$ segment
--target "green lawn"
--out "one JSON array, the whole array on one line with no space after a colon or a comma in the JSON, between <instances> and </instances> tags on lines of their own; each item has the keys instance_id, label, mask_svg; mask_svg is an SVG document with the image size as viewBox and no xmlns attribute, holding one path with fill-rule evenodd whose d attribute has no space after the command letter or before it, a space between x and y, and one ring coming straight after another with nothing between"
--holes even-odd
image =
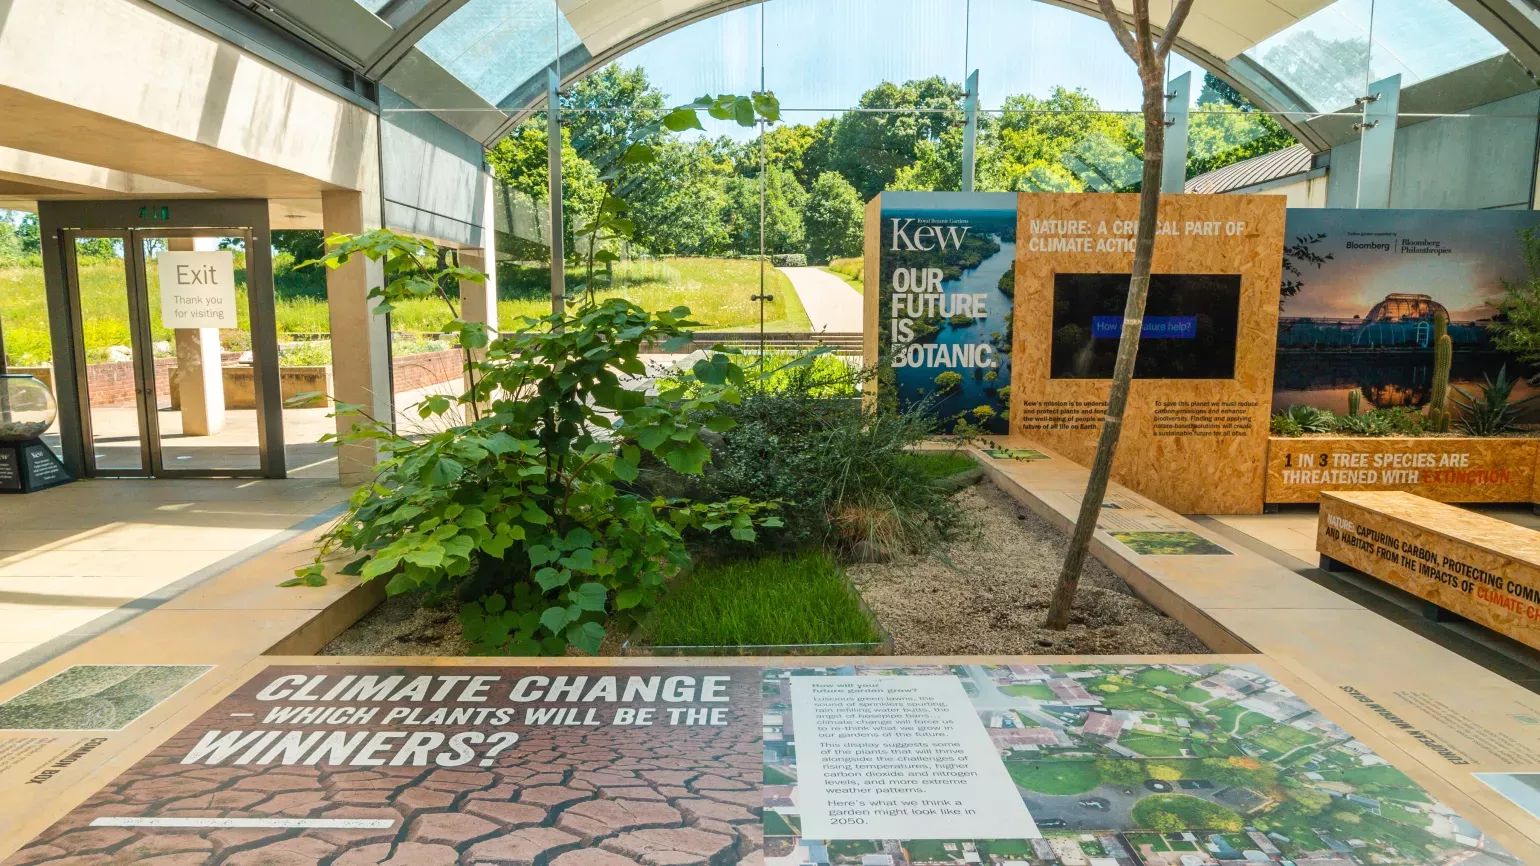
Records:
<instances>
[{"instance_id":1,"label":"green lawn","mask_svg":"<svg viewBox=\"0 0 1540 866\"><path fill-rule=\"evenodd\" d=\"M1186 686L1175 691L1174 694L1181 700L1190 704L1203 704L1212 699L1212 695L1206 690L1193 686Z\"/></svg>"},{"instance_id":2,"label":"green lawn","mask_svg":"<svg viewBox=\"0 0 1540 866\"><path fill-rule=\"evenodd\" d=\"M757 559L705 564L678 580L643 627L645 641L655 646L724 646L876 643L880 639L847 583L844 572L825 551L812 551L784 556L772 555Z\"/></svg>"},{"instance_id":3,"label":"green lawn","mask_svg":"<svg viewBox=\"0 0 1540 866\"><path fill-rule=\"evenodd\" d=\"M1101 778L1094 761L1058 761L1036 762L1006 760L1006 766L1014 782L1023 788L1045 794L1062 795L1083 793L1092 790L1101 784Z\"/></svg>"},{"instance_id":4,"label":"green lawn","mask_svg":"<svg viewBox=\"0 0 1540 866\"><path fill-rule=\"evenodd\" d=\"M978 843L979 848L990 855L1005 858L1025 860L1029 860L1034 856L1032 847L1029 842L1022 840L987 840Z\"/></svg>"},{"instance_id":5,"label":"green lawn","mask_svg":"<svg viewBox=\"0 0 1540 866\"><path fill-rule=\"evenodd\" d=\"M1233 729L1236 734L1244 734L1257 727L1264 725L1271 724L1271 720L1265 716L1251 711L1237 704L1227 702L1221 705L1217 705L1206 708L1216 715L1221 730L1229 733Z\"/></svg>"},{"instance_id":6,"label":"green lawn","mask_svg":"<svg viewBox=\"0 0 1540 866\"><path fill-rule=\"evenodd\" d=\"M916 472L923 477L931 479L943 479L977 467L978 463L967 453L960 451L916 451L909 455Z\"/></svg>"},{"instance_id":7,"label":"green lawn","mask_svg":"<svg viewBox=\"0 0 1540 866\"><path fill-rule=\"evenodd\" d=\"M1040 684L1019 684L1001 687L1001 691L1010 696L1025 697L1041 701L1051 701L1057 697L1048 686Z\"/></svg>"},{"instance_id":8,"label":"green lawn","mask_svg":"<svg viewBox=\"0 0 1540 866\"><path fill-rule=\"evenodd\" d=\"M800 834L799 822L794 823L796 817L784 817L772 810L766 810L763 814L763 831L765 836L794 836Z\"/></svg>"},{"instance_id":9,"label":"green lawn","mask_svg":"<svg viewBox=\"0 0 1540 866\"><path fill-rule=\"evenodd\" d=\"M1183 742L1178 739L1161 735L1137 732L1123 734L1118 740L1119 744L1148 757L1182 757Z\"/></svg>"},{"instance_id":10,"label":"green lawn","mask_svg":"<svg viewBox=\"0 0 1540 866\"><path fill-rule=\"evenodd\" d=\"M1171 850L1166 841L1160 834L1152 833L1129 833L1125 837L1132 846L1149 845L1154 852L1162 852Z\"/></svg>"},{"instance_id":11,"label":"green lawn","mask_svg":"<svg viewBox=\"0 0 1540 866\"><path fill-rule=\"evenodd\" d=\"M1104 706L1110 709L1123 709L1170 712L1185 711L1185 707L1159 694L1136 687L1121 686L1117 692L1098 693Z\"/></svg>"},{"instance_id":12,"label":"green lawn","mask_svg":"<svg viewBox=\"0 0 1540 866\"><path fill-rule=\"evenodd\" d=\"M757 330L760 319L759 303L749 298L760 291L760 265L756 259L673 258L658 260L641 260L615 265L615 288L602 287L596 294L599 301L609 297L623 297L649 310L666 310L687 305L703 330ZM774 300L765 304L765 326L768 331L810 332L812 325L788 277L767 264L764 269L765 287ZM549 313L549 297L499 300L499 318L505 323L516 322L520 316L541 316ZM567 284L570 302L582 291L583 275L569 268Z\"/></svg>"},{"instance_id":13,"label":"green lawn","mask_svg":"<svg viewBox=\"0 0 1540 866\"><path fill-rule=\"evenodd\" d=\"M1180 830L1212 830L1233 832L1242 830L1245 824L1239 815L1226 807L1192 796L1180 794L1161 794L1143 798L1136 803L1132 811L1132 817L1136 825L1166 832L1174 832Z\"/></svg>"},{"instance_id":14,"label":"green lawn","mask_svg":"<svg viewBox=\"0 0 1540 866\"><path fill-rule=\"evenodd\" d=\"M1197 678L1164 668L1148 667L1135 674L1133 678L1139 684L1150 687L1163 686L1174 690L1188 684Z\"/></svg>"},{"instance_id":15,"label":"green lawn","mask_svg":"<svg viewBox=\"0 0 1540 866\"><path fill-rule=\"evenodd\" d=\"M1300 747L1314 744L1320 741L1318 737L1287 726L1279 726L1268 731L1252 734L1247 738L1249 742L1275 752L1281 755Z\"/></svg>"},{"instance_id":16,"label":"green lawn","mask_svg":"<svg viewBox=\"0 0 1540 866\"><path fill-rule=\"evenodd\" d=\"M626 263L616 266L615 287L600 290L598 298L624 297L650 310L666 310L687 305L703 330L757 330L760 319L759 304L748 298L759 291L760 268L757 259L682 258ZM51 357L42 268L34 265L0 267L0 314L10 363L18 365L39 364ZM83 260L80 265L81 301L88 360L105 360L107 347L128 344L127 304L121 260ZM312 276L304 271L289 275L279 261L276 318L280 338L289 333L330 333L329 307ZM766 266L766 288L775 299L765 305L766 330L804 332L812 329L808 317L788 279L781 272ZM452 318L442 301L422 299L399 303L391 315L394 330L437 333ZM504 330L516 328L522 316L544 316L550 312L550 297L531 297L527 287L500 293L499 318ZM243 257L237 253L238 315L241 330L222 333L225 349L249 349L244 282ZM152 332L156 341L171 340L171 333L161 326L155 268L150 267ZM569 303L581 291L582 275L575 269L568 269Z\"/></svg>"},{"instance_id":17,"label":"green lawn","mask_svg":"<svg viewBox=\"0 0 1540 866\"><path fill-rule=\"evenodd\" d=\"M762 783L766 785L795 785L797 780L793 777L774 767L768 765L763 767L762 779Z\"/></svg>"}]
</instances>

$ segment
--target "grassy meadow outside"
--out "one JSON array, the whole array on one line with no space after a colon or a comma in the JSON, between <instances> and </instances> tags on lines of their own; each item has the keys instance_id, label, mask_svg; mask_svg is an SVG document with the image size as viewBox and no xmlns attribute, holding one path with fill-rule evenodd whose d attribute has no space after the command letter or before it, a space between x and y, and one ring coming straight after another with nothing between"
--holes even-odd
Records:
<instances>
[{"instance_id":1,"label":"grassy meadow outside","mask_svg":"<svg viewBox=\"0 0 1540 866\"><path fill-rule=\"evenodd\" d=\"M596 276L597 300L621 296L649 310L665 310L687 305L703 330L758 330L760 305L749 297L759 292L760 268L756 259L683 257L623 262L614 268L613 287L605 275ZM31 366L47 363L51 357L46 297L40 260L35 257L0 262L0 322L10 365ZM88 258L80 261L81 301L88 363L109 361L110 347L129 345L128 309L122 262L115 258ZM294 269L292 259L282 253L275 258L276 318L280 342L289 342L299 335L326 334L331 330L323 278L319 272ZM538 292L546 270L539 265L504 271L515 278L499 289L498 320L506 331L518 327L523 317L540 317L550 313L549 295ZM775 299L764 306L766 330L796 332L811 331L809 319L789 280L781 272L766 266L766 288ZM423 300L397 304L391 324L395 332L438 333L450 318L441 301ZM221 343L228 352L250 349L243 253L236 252L238 329L221 332ZM172 341L172 332L161 324L156 276L152 267L149 272L151 329L156 343ZM397 338L396 351L432 351L438 342ZM567 279L569 302L582 292L583 272L569 267Z\"/></svg>"}]
</instances>

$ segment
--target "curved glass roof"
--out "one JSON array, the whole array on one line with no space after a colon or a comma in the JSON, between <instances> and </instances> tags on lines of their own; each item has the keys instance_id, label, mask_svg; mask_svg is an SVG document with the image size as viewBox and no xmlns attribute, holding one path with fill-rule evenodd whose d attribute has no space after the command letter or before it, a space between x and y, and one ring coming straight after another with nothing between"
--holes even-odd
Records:
<instances>
[{"instance_id":1,"label":"curved glass roof","mask_svg":"<svg viewBox=\"0 0 1540 866\"><path fill-rule=\"evenodd\" d=\"M1246 57L1275 76L1295 93L1306 107L1323 112L1352 107L1368 83L1400 73L1403 88L1506 53L1503 44L1447 0L1396 0L1393 7L1384 0L1363 0L1338 0L1246 50Z\"/></svg>"},{"instance_id":2,"label":"curved glass roof","mask_svg":"<svg viewBox=\"0 0 1540 866\"><path fill-rule=\"evenodd\" d=\"M493 105L500 105L526 82L543 74L555 59L583 44L576 33L551 0L469 0L419 41L417 47Z\"/></svg>"},{"instance_id":3,"label":"curved glass roof","mask_svg":"<svg viewBox=\"0 0 1540 866\"><path fill-rule=\"evenodd\" d=\"M512 127L511 118L543 101L547 69L557 69L564 81L672 30L731 9L763 6L766 20L798 18L798 9L816 9L820 21L846 7L866 6L856 0L732 0L260 0L294 25L295 29L398 94L488 144ZM1285 120L1298 127L1313 115L1349 109L1370 81L1399 72L1403 90L1480 64L1513 63L1506 75L1468 75L1459 80L1468 93L1439 92L1439 110L1458 110L1513 95L1515 87L1534 87L1522 73L1540 66L1540 26L1520 9L1527 0L1483 0L1490 31L1448 0L1199 0L1182 33L1177 50L1202 68L1225 76L1262 107L1291 114ZM936 30L950 18L974 24L974 39L986 39L1007 20L1045 4L1097 15L1097 0L881 0L887 15L933 23L920 27L921 35ZM1305 129L1301 139L1319 148L1329 143ZM1114 0L1126 12L1134 0ZM836 109L850 106L811 106L807 109Z\"/></svg>"}]
</instances>

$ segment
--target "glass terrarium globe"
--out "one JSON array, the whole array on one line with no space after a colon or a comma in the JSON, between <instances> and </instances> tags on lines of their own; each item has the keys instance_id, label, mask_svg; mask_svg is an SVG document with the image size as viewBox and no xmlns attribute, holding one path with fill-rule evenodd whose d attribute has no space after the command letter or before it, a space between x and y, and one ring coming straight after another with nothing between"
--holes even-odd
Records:
<instances>
[{"instance_id":1,"label":"glass terrarium globe","mask_svg":"<svg viewBox=\"0 0 1540 866\"><path fill-rule=\"evenodd\" d=\"M53 424L58 408L52 394L47 386L35 377L22 374L6 374L0 377L0 442L15 442L37 438Z\"/></svg>"}]
</instances>

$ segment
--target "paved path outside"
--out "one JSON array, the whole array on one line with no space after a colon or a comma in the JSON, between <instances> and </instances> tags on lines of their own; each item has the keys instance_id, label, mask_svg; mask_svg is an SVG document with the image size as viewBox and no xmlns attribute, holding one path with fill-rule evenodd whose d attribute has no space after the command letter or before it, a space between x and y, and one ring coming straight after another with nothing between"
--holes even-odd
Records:
<instances>
[{"instance_id":1,"label":"paved path outside","mask_svg":"<svg viewBox=\"0 0 1540 866\"><path fill-rule=\"evenodd\" d=\"M863 329L863 296L841 278L818 267L784 267L780 269L791 281L800 298L810 320L813 332L844 333L861 333Z\"/></svg>"}]
</instances>

